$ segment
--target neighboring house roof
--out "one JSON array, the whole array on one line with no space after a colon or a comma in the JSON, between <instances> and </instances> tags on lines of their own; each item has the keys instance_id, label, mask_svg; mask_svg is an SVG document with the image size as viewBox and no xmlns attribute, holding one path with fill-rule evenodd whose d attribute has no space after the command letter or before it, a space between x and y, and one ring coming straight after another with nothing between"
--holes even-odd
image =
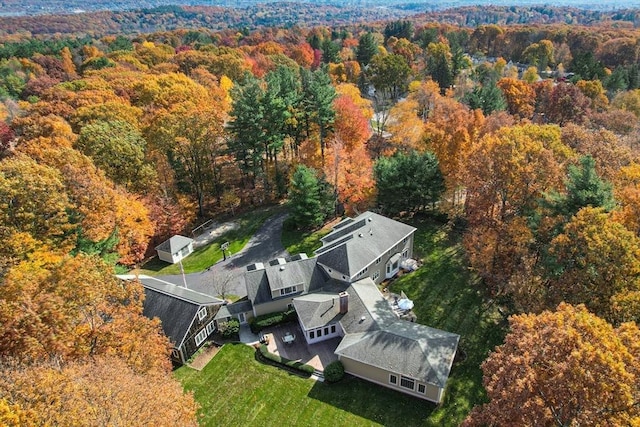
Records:
<instances>
[{"instance_id":1,"label":"neighboring house roof","mask_svg":"<svg viewBox=\"0 0 640 427\"><path fill-rule=\"evenodd\" d=\"M218 312L215 317L216 320L223 319L231 317L240 313L244 313L252 311L252 303L248 300L244 299L238 301L231 304L227 304L222 306Z\"/></svg>"},{"instance_id":2,"label":"neighboring house roof","mask_svg":"<svg viewBox=\"0 0 640 427\"><path fill-rule=\"evenodd\" d=\"M194 241L193 239L180 235L176 235L163 242L155 248L157 250L174 254L178 252L182 249L186 247Z\"/></svg>"},{"instance_id":3,"label":"neighboring house roof","mask_svg":"<svg viewBox=\"0 0 640 427\"><path fill-rule=\"evenodd\" d=\"M460 337L459 335L399 319L393 312L389 303L380 292L373 281L368 278L352 284L346 291L349 295L349 304L347 313L340 320L345 336L335 351L336 355L344 356L374 366L438 386L443 388L448 378Z\"/></svg>"},{"instance_id":4,"label":"neighboring house roof","mask_svg":"<svg viewBox=\"0 0 640 427\"><path fill-rule=\"evenodd\" d=\"M137 278L144 288L145 292L145 300L143 306L143 314L147 317L152 318L156 317L160 319L164 333L177 348L181 345L200 307L224 303L220 299L181 287L150 276L141 275ZM134 280L136 276L128 275L117 276L124 280Z\"/></svg>"},{"instance_id":5,"label":"neighboring house roof","mask_svg":"<svg viewBox=\"0 0 640 427\"><path fill-rule=\"evenodd\" d=\"M316 268L317 258L304 259L304 258L293 257L286 260L286 264L264 265L257 269L253 269L245 272L244 276L247 289L248 299L256 305L272 301L272 292L291 286L300 286L296 294L302 294L322 288L325 284L327 279L321 269Z\"/></svg>"},{"instance_id":6,"label":"neighboring house roof","mask_svg":"<svg viewBox=\"0 0 640 427\"><path fill-rule=\"evenodd\" d=\"M339 321L343 316L340 312L339 296L334 293L313 293L295 298L293 302L296 312L304 330L309 330Z\"/></svg>"},{"instance_id":7,"label":"neighboring house roof","mask_svg":"<svg viewBox=\"0 0 640 427\"><path fill-rule=\"evenodd\" d=\"M355 218L348 218L342 221L333 228L332 232L322 238L323 246L315 251L319 263L340 272L352 277L383 255L396 244L413 233L416 228L372 212L366 212Z\"/></svg>"}]
</instances>

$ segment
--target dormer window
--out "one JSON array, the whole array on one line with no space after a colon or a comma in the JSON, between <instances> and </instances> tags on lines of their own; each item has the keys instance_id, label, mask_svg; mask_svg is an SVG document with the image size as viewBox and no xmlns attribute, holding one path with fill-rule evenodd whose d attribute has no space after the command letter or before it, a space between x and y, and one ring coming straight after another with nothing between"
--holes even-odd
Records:
<instances>
[{"instance_id":1,"label":"dormer window","mask_svg":"<svg viewBox=\"0 0 640 427\"><path fill-rule=\"evenodd\" d=\"M283 296L295 293L297 292L297 286L290 286L292 287L288 287L281 289L280 290L280 296Z\"/></svg>"}]
</instances>

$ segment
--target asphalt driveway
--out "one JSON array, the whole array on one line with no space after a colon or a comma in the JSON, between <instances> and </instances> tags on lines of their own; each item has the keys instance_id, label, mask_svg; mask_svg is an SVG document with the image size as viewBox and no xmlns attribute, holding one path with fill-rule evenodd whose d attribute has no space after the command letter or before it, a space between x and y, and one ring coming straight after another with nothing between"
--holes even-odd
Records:
<instances>
[{"instance_id":1,"label":"asphalt driveway","mask_svg":"<svg viewBox=\"0 0 640 427\"><path fill-rule=\"evenodd\" d=\"M281 244L282 225L288 214L280 213L268 219L239 253L228 255L227 260L218 262L207 270L202 272L186 274L185 277L188 288L206 294L215 295L214 285L215 281L229 282L227 294L243 297L247 294L243 276L246 266L258 262L265 263L276 258L289 256ZM182 275L167 275L158 278L184 287L184 281Z\"/></svg>"}]
</instances>

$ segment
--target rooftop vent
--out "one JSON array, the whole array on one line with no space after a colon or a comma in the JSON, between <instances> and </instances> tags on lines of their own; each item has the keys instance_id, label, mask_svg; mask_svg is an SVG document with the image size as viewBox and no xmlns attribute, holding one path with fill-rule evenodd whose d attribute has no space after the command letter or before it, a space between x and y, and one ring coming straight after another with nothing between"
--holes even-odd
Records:
<instances>
[{"instance_id":1,"label":"rooftop vent","mask_svg":"<svg viewBox=\"0 0 640 427\"><path fill-rule=\"evenodd\" d=\"M363 233L359 233L359 237L363 237Z\"/></svg>"},{"instance_id":2,"label":"rooftop vent","mask_svg":"<svg viewBox=\"0 0 640 427\"><path fill-rule=\"evenodd\" d=\"M285 270L285 266L283 265L281 265L279 269L280 271L284 271Z\"/></svg>"},{"instance_id":3,"label":"rooftop vent","mask_svg":"<svg viewBox=\"0 0 640 427\"><path fill-rule=\"evenodd\" d=\"M370 216L368 219L369 222L372 222L372 218Z\"/></svg>"}]
</instances>

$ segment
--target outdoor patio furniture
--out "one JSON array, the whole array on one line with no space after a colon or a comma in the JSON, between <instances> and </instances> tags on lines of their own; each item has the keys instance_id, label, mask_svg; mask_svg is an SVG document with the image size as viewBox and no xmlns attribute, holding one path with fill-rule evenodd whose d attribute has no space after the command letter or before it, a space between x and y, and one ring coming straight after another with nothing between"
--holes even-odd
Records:
<instances>
[{"instance_id":1,"label":"outdoor patio furniture","mask_svg":"<svg viewBox=\"0 0 640 427\"><path fill-rule=\"evenodd\" d=\"M295 335L292 334L288 332L282 337L283 342L286 344L290 344L294 342L295 340Z\"/></svg>"}]
</instances>

